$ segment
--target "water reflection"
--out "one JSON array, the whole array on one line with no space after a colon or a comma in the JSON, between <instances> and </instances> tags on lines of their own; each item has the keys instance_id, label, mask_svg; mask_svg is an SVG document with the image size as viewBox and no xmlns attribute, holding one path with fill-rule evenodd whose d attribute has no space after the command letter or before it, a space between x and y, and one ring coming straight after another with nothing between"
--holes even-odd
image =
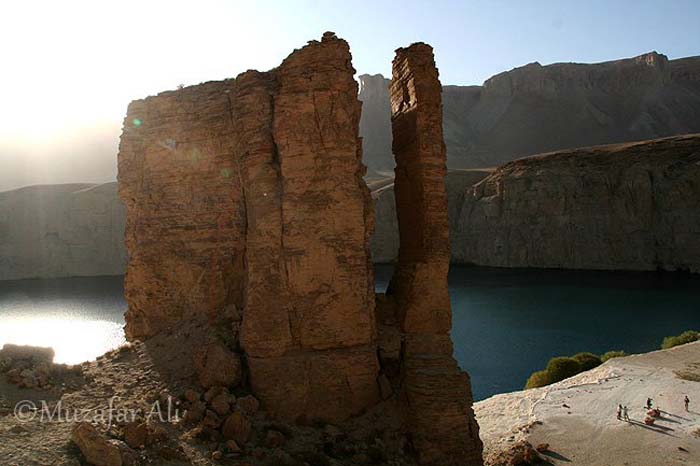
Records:
<instances>
[{"instance_id":1,"label":"water reflection","mask_svg":"<svg viewBox=\"0 0 700 466\"><path fill-rule=\"evenodd\" d=\"M641 352L657 349L663 336L679 333L687 329L697 329L700 315L700 277L669 274L505 270L497 269L452 267L449 278L453 313L454 354L459 364L471 374L475 399L482 399L493 394L520 389L531 372L542 368L551 357L585 351L600 353L614 349ZM8 342L54 347L57 362L76 363L93 358L124 343L123 316L126 305L123 296L123 277L94 277L51 280L0 281L0 345ZM392 267L378 266L376 270L376 285L379 292L385 289L392 273Z\"/></svg>"},{"instance_id":2,"label":"water reflection","mask_svg":"<svg viewBox=\"0 0 700 466\"><path fill-rule=\"evenodd\" d=\"M6 343L53 347L56 353L55 362L72 364L92 359L124 343L123 314L126 305L123 298L123 277L91 277L50 280L28 280L0 282L0 346Z\"/></svg>"}]
</instances>

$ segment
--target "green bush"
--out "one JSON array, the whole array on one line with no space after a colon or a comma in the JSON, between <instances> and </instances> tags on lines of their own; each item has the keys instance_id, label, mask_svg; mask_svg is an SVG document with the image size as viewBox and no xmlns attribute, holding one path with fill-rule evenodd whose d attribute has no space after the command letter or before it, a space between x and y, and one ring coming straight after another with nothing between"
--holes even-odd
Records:
<instances>
[{"instance_id":1,"label":"green bush","mask_svg":"<svg viewBox=\"0 0 700 466\"><path fill-rule=\"evenodd\" d=\"M569 357L556 357L549 360L546 370L549 374L552 383L560 381L573 376L581 372L581 364L576 359Z\"/></svg>"},{"instance_id":2,"label":"green bush","mask_svg":"<svg viewBox=\"0 0 700 466\"><path fill-rule=\"evenodd\" d=\"M589 352L582 352L572 356L580 365L581 371L585 371L590 370L602 364L601 357Z\"/></svg>"},{"instance_id":3,"label":"green bush","mask_svg":"<svg viewBox=\"0 0 700 466\"><path fill-rule=\"evenodd\" d=\"M619 350L612 350L614 351L609 351L603 354L600 358L602 362L605 362L609 360L609 359L623 357L628 356L628 355L625 351Z\"/></svg>"},{"instance_id":4,"label":"green bush","mask_svg":"<svg viewBox=\"0 0 700 466\"><path fill-rule=\"evenodd\" d=\"M550 359L545 370L534 372L528 379L525 386L526 389L541 387L560 381L596 367L600 365L611 358L628 356L628 354L621 350L605 352L601 357L589 352L582 352L570 357L557 357Z\"/></svg>"},{"instance_id":5,"label":"green bush","mask_svg":"<svg viewBox=\"0 0 700 466\"><path fill-rule=\"evenodd\" d=\"M551 382L549 377L549 373L545 370L541 371L536 371L529 377L525 386L525 389L528 389L542 387L550 384Z\"/></svg>"},{"instance_id":6,"label":"green bush","mask_svg":"<svg viewBox=\"0 0 700 466\"><path fill-rule=\"evenodd\" d=\"M668 349L680 345L700 340L700 332L689 330L677 336L671 336L664 338L661 345L661 349Z\"/></svg>"}]
</instances>

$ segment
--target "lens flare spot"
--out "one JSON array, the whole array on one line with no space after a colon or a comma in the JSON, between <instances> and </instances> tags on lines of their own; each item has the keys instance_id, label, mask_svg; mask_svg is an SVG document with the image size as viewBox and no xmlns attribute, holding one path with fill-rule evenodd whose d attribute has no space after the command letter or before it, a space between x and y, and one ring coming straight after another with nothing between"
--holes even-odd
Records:
<instances>
[{"instance_id":1,"label":"lens flare spot","mask_svg":"<svg viewBox=\"0 0 700 466\"><path fill-rule=\"evenodd\" d=\"M220 171L220 173L221 177L226 178L230 178L231 174L231 169L227 168L225 168Z\"/></svg>"},{"instance_id":2,"label":"lens flare spot","mask_svg":"<svg viewBox=\"0 0 700 466\"><path fill-rule=\"evenodd\" d=\"M136 118L132 120L132 124L136 127L140 127L142 124L142 120L137 118Z\"/></svg>"}]
</instances>

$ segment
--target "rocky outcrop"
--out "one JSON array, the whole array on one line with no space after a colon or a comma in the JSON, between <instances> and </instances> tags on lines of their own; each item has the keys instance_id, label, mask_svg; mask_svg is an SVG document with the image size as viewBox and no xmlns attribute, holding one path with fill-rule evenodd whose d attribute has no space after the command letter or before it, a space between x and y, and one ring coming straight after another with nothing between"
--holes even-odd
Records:
<instances>
[{"instance_id":1,"label":"rocky outcrop","mask_svg":"<svg viewBox=\"0 0 700 466\"><path fill-rule=\"evenodd\" d=\"M31 278L48 278L78 276L115 275L123 273L126 257L123 242L124 209L116 194L117 187L116 183L101 185L79 184L33 186L0 193L0 280L9 280Z\"/></svg>"},{"instance_id":2,"label":"rocky outcrop","mask_svg":"<svg viewBox=\"0 0 700 466\"><path fill-rule=\"evenodd\" d=\"M394 309L381 311L380 315L394 314L401 336L400 387L407 406L408 427L422 463L440 465L480 465L482 449L472 407L472 397L468 375L460 370L452 356L451 327L451 311L447 279L450 258L447 201L444 182L446 171L442 124L441 88L431 46L417 42L406 49L398 49L392 67L392 84L390 89L392 110L393 151L396 158L395 196L400 238L399 260L382 305Z\"/></svg>"},{"instance_id":3,"label":"rocky outcrop","mask_svg":"<svg viewBox=\"0 0 700 466\"><path fill-rule=\"evenodd\" d=\"M481 86L443 86L443 123L449 168L494 167L518 158L543 152L602 144L642 140L682 134L700 132L700 56L671 60L662 54L651 52L638 57L594 64L561 63L544 66L534 63L493 76ZM363 118L365 162L372 170L385 170L392 166L391 153L385 149L391 139L391 128L386 120L389 110L384 91L390 83L378 76L360 75L363 105Z\"/></svg>"},{"instance_id":4,"label":"rocky outcrop","mask_svg":"<svg viewBox=\"0 0 700 466\"><path fill-rule=\"evenodd\" d=\"M245 353L251 386L271 415L284 420L339 420L359 412L379 400L374 319L374 295L369 243L373 220L369 192L362 178L361 150L358 132L360 108L348 44L330 33L290 55L280 67L266 73L248 71L234 80L208 83L133 102L126 117L119 155L120 194L127 208L126 243L130 258L126 277L127 335L132 338L147 338L187 319L207 315L212 322L229 306L243 310L240 344Z\"/></svg>"},{"instance_id":5,"label":"rocky outcrop","mask_svg":"<svg viewBox=\"0 0 700 466\"><path fill-rule=\"evenodd\" d=\"M450 304L447 283L449 255L444 146L442 139L440 88L431 48L421 43L400 51L394 63L398 85L391 93L396 104L397 208L402 233L399 266L389 298L381 297L382 309L375 314L374 279L369 247L374 218L359 139L360 108L348 44L327 32L321 41L312 41L269 72L247 71L233 80L209 83L132 102L125 121L119 156L119 192L127 208L126 241L129 257L125 286L127 302L127 336L157 348L169 341L191 345L191 367L199 387L215 390L247 386L260 401L260 408L277 420L306 424L343 421L374 408L387 410L391 418L405 418L396 434L403 437L408 430L421 464L481 465L481 446L472 412L469 381L452 357ZM241 445L247 443L253 427L245 411L258 409L257 403L239 407L224 421L231 403L210 399L211 410L194 395L185 420ZM378 341L377 322L394 324L391 350ZM267 444L281 444L285 436L267 433Z\"/></svg>"},{"instance_id":6,"label":"rocky outcrop","mask_svg":"<svg viewBox=\"0 0 700 466\"><path fill-rule=\"evenodd\" d=\"M506 164L469 190L460 211L456 235L452 237L454 256L458 261L488 266L626 270L684 270L700 273L700 135L689 135L636 143L594 147L529 157Z\"/></svg>"},{"instance_id":7,"label":"rocky outcrop","mask_svg":"<svg viewBox=\"0 0 700 466\"><path fill-rule=\"evenodd\" d=\"M123 442L113 439L109 439L92 425L86 422L81 422L75 426L72 432L71 439L78 447L85 458L88 464L95 466L131 466L137 464L138 454Z\"/></svg>"}]
</instances>

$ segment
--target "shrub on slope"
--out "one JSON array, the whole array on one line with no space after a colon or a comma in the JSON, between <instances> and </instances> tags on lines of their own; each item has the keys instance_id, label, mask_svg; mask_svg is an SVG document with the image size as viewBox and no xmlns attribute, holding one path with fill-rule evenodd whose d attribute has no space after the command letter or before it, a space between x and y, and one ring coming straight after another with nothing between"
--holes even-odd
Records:
<instances>
[{"instance_id":1,"label":"shrub on slope","mask_svg":"<svg viewBox=\"0 0 700 466\"><path fill-rule=\"evenodd\" d=\"M688 330L676 336L669 336L664 338L661 345L661 349L668 349L680 345L700 340L700 332L696 331Z\"/></svg>"}]
</instances>

